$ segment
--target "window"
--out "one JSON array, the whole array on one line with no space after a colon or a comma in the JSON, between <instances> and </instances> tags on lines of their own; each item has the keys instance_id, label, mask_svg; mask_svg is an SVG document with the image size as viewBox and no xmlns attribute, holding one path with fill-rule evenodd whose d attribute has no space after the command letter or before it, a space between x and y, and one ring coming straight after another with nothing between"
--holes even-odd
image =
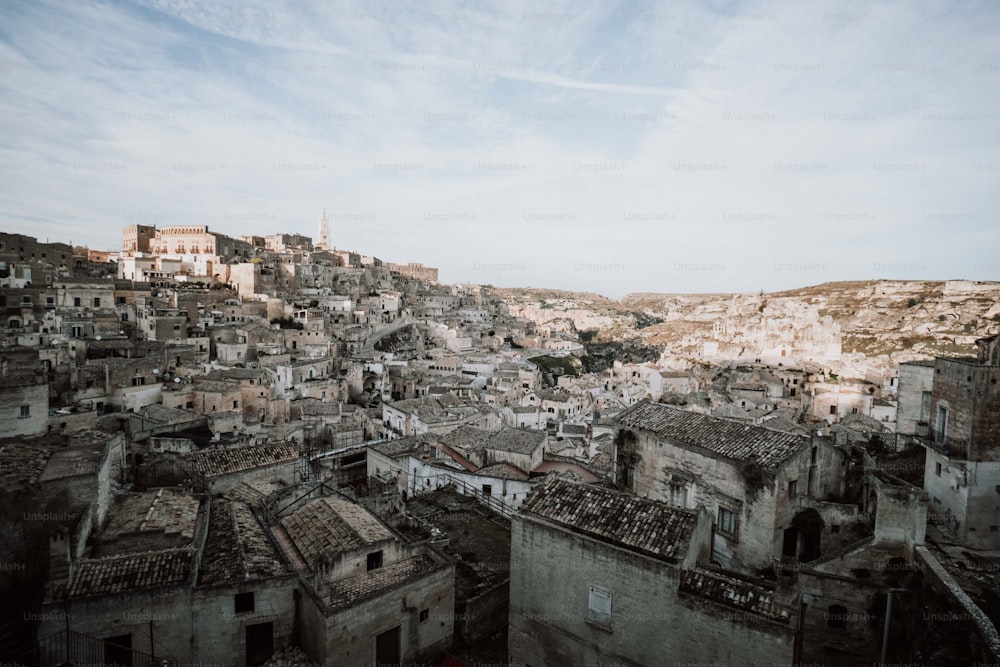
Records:
<instances>
[{"instance_id":1,"label":"window","mask_svg":"<svg viewBox=\"0 0 1000 667\"><path fill-rule=\"evenodd\" d=\"M937 419L935 439L938 443L943 443L945 440L947 432L948 410L945 406L939 406L937 412Z\"/></svg>"},{"instance_id":2,"label":"window","mask_svg":"<svg viewBox=\"0 0 1000 667\"><path fill-rule=\"evenodd\" d=\"M837 408L835 405L831 405L829 409L829 414L834 415L837 413Z\"/></svg>"},{"instance_id":3,"label":"window","mask_svg":"<svg viewBox=\"0 0 1000 667\"><path fill-rule=\"evenodd\" d=\"M139 377L134 377L132 380L132 386L144 386L145 382L145 377L141 376L137 376Z\"/></svg>"},{"instance_id":4,"label":"window","mask_svg":"<svg viewBox=\"0 0 1000 667\"><path fill-rule=\"evenodd\" d=\"M367 556L367 570L370 571L382 567L383 557L383 553L380 549L380 551L369 553Z\"/></svg>"},{"instance_id":5,"label":"window","mask_svg":"<svg viewBox=\"0 0 1000 667\"><path fill-rule=\"evenodd\" d=\"M193 409L194 406L193 401L187 401L185 407L188 409Z\"/></svg>"},{"instance_id":6,"label":"window","mask_svg":"<svg viewBox=\"0 0 1000 667\"><path fill-rule=\"evenodd\" d=\"M46 296L46 304L49 305L54 305L55 303L54 297L50 296Z\"/></svg>"},{"instance_id":7,"label":"window","mask_svg":"<svg viewBox=\"0 0 1000 667\"><path fill-rule=\"evenodd\" d=\"M612 603L612 596L611 592L592 585L589 588L587 621L599 625L609 628L611 623Z\"/></svg>"},{"instance_id":8,"label":"window","mask_svg":"<svg viewBox=\"0 0 1000 667\"><path fill-rule=\"evenodd\" d=\"M427 621L429 618L429 609L422 609L419 615L419 620L421 623Z\"/></svg>"},{"instance_id":9,"label":"window","mask_svg":"<svg viewBox=\"0 0 1000 667\"><path fill-rule=\"evenodd\" d=\"M482 491L484 495L492 495L492 485L487 484L483 484L482 487Z\"/></svg>"},{"instance_id":10,"label":"window","mask_svg":"<svg viewBox=\"0 0 1000 667\"><path fill-rule=\"evenodd\" d=\"M668 502L672 505L685 508L687 507L687 488L685 484L681 483L670 483L668 486Z\"/></svg>"},{"instance_id":11,"label":"window","mask_svg":"<svg viewBox=\"0 0 1000 667\"><path fill-rule=\"evenodd\" d=\"M21 405L19 409L19 418L30 418L30 405Z\"/></svg>"},{"instance_id":12,"label":"window","mask_svg":"<svg viewBox=\"0 0 1000 667\"><path fill-rule=\"evenodd\" d=\"M731 509L723 507L718 507L718 514L717 529L719 533L730 537L735 538L737 534L737 524L736 515Z\"/></svg>"},{"instance_id":13,"label":"window","mask_svg":"<svg viewBox=\"0 0 1000 667\"><path fill-rule=\"evenodd\" d=\"M858 413L858 409L857 407L853 407L852 410L852 414L856 414Z\"/></svg>"},{"instance_id":14,"label":"window","mask_svg":"<svg viewBox=\"0 0 1000 667\"><path fill-rule=\"evenodd\" d=\"M793 379L792 383L793 385L797 385L798 384L798 380L797 379Z\"/></svg>"},{"instance_id":15,"label":"window","mask_svg":"<svg viewBox=\"0 0 1000 667\"><path fill-rule=\"evenodd\" d=\"M840 526L839 524L832 524L831 527L831 533L834 534L839 534Z\"/></svg>"},{"instance_id":16,"label":"window","mask_svg":"<svg viewBox=\"0 0 1000 667\"><path fill-rule=\"evenodd\" d=\"M828 608L827 617L827 627L832 628L845 629L848 615L847 609L840 605L833 605Z\"/></svg>"},{"instance_id":17,"label":"window","mask_svg":"<svg viewBox=\"0 0 1000 667\"><path fill-rule=\"evenodd\" d=\"M790 391L790 397L795 397L796 395L796 389L794 388L793 387Z\"/></svg>"},{"instance_id":18,"label":"window","mask_svg":"<svg viewBox=\"0 0 1000 667\"><path fill-rule=\"evenodd\" d=\"M249 592L245 593L239 593L235 595L234 608L235 613L253 612L255 607L253 592Z\"/></svg>"},{"instance_id":19,"label":"window","mask_svg":"<svg viewBox=\"0 0 1000 667\"><path fill-rule=\"evenodd\" d=\"M93 300L93 306L96 308L100 307L101 304L100 299L95 297Z\"/></svg>"},{"instance_id":20,"label":"window","mask_svg":"<svg viewBox=\"0 0 1000 667\"><path fill-rule=\"evenodd\" d=\"M238 407L238 401L234 400L232 405L233 409L237 409Z\"/></svg>"},{"instance_id":21,"label":"window","mask_svg":"<svg viewBox=\"0 0 1000 667\"><path fill-rule=\"evenodd\" d=\"M797 488L797 480L792 480L788 482L788 496L793 498L796 494Z\"/></svg>"},{"instance_id":22,"label":"window","mask_svg":"<svg viewBox=\"0 0 1000 667\"><path fill-rule=\"evenodd\" d=\"M74 297L73 302L74 307L80 307L81 305L81 298L79 297Z\"/></svg>"},{"instance_id":23,"label":"window","mask_svg":"<svg viewBox=\"0 0 1000 667\"><path fill-rule=\"evenodd\" d=\"M938 463L935 463L935 472L936 476L940 477L941 475L942 469L942 465L940 462L936 462Z\"/></svg>"}]
</instances>

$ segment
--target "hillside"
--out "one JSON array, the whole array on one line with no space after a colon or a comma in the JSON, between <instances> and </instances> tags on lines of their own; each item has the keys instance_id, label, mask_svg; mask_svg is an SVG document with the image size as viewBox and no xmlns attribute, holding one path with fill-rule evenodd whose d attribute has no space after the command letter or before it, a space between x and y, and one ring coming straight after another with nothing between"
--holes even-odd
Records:
<instances>
[{"instance_id":1,"label":"hillside","mask_svg":"<svg viewBox=\"0 0 1000 667\"><path fill-rule=\"evenodd\" d=\"M558 330L597 331L601 341L640 337L644 344L662 349L665 357L716 359L762 356L786 356L827 363L879 358L892 363L938 355L970 355L975 339L1000 331L1000 283L968 281L894 281L883 280L828 283L775 293L710 294L629 294L617 302L598 295L548 290L496 290L496 295L507 302L512 313Z\"/></svg>"}]
</instances>

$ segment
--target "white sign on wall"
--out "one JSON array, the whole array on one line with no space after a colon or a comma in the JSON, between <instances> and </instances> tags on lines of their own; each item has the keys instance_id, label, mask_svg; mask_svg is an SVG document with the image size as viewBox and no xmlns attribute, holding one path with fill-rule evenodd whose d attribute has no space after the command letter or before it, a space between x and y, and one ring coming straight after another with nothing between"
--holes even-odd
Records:
<instances>
[{"instance_id":1,"label":"white sign on wall","mask_svg":"<svg viewBox=\"0 0 1000 667\"><path fill-rule=\"evenodd\" d=\"M590 585L589 590L588 615L587 620L594 623L606 626L610 626L611 621L612 603L612 595L609 591Z\"/></svg>"}]
</instances>

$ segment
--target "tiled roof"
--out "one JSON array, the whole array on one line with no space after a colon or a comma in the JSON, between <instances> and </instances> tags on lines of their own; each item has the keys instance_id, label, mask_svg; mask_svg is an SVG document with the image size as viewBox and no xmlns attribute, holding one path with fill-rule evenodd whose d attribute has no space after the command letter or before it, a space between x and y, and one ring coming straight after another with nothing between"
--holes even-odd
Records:
<instances>
[{"instance_id":1,"label":"tiled roof","mask_svg":"<svg viewBox=\"0 0 1000 667\"><path fill-rule=\"evenodd\" d=\"M438 437L441 443L454 447L458 447L468 451L475 451L483 448L486 444L491 436L491 432L483 429L467 425L464 425Z\"/></svg>"},{"instance_id":2,"label":"tiled roof","mask_svg":"<svg viewBox=\"0 0 1000 667\"><path fill-rule=\"evenodd\" d=\"M500 479L508 479L525 481L529 479L529 474L520 469L506 462L501 462L485 466L476 471L477 475L492 477Z\"/></svg>"},{"instance_id":3,"label":"tiled roof","mask_svg":"<svg viewBox=\"0 0 1000 667\"><path fill-rule=\"evenodd\" d=\"M311 566L344 552L352 551L372 544L394 538L393 533L365 508L335 496L311 500L282 520L281 524L305 561Z\"/></svg>"},{"instance_id":4,"label":"tiled roof","mask_svg":"<svg viewBox=\"0 0 1000 667\"><path fill-rule=\"evenodd\" d=\"M325 402L318 399L307 399L300 403L302 415L340 415L340 405L336 402Z\"/></svg>"},{"instance_id":5,"label":"tiled roof","mask_svg":"<svg viewBox=\"0 0 1000 667\"><path fill-rule=\"evenodd\" d=\"M222 495L228 500L243 503L254 506L264 501L271 493L285 487L280 482L267 480L244 480L229 489Z\"/></svg>"},{"instance_id":6,"label":"tiled roof","mask_svg":"<svg viewBox=\"0 0 1000 667\"><path fill-rule=\"evenodd\" d=\"M144 405L139 411L141 416L148 420L164 424L174 422L174 423L190 421L198 418L202 416L194 412L175 408L171 408L160 404Z\"/></svg>"},{"instance_id":7,"label":"tiled roof","mask_svg":"<svg viewBox=\"0 0 1000 667\"><path fill-rule=\"evenodd\" d=\"M212 501L209 529L205 544L199 572L199 583L203 585L222 583L232 583L281 575L288 573L269 539L252 511L243 503L223 501Z\"/></svg>"},{"instance_id":8,"label":"tiled roof","mask_svg":"<svg viewBox=\"0 0 1000 667\"><path fill-rule=\"evenodd\" d=\"M193 469L206 477L213 477L283 462L293 461L299 456L294 445L287 442L274 442L261 444L245 445L234 447L203 450L189 455Z\"/></svg>"},{"instance_id":9,"label":"tiled roof","mask_svg":"<svg viewBox=\"0 0 1000 667\"><path fill-rule=\"evenodd\" d=\"M544 442L546 434L542 431L512 428L505 428L498 432L492 432L469 426L463 426L439 437L442 443L470 452L486 449L527 454L533 453Z\"/></svg>"},{"instance_id":10,"label":"tiled roof","mask_svg":"<svg viewBox=\"0 0 1000 667\"><path fill-rule=\"evenodd\" d=\"M82 559L76 563L68 594L70 598L127 592L132 590L184 583L191 577L193 549L187 547L159 551L135 553L94 559Z\"/></svg>"},{"instance_id":11,"label":"tiled roof","mask_svg":"<svg viewBox=\"0 0 1000 667\"><path fill-rule=\"evenodd\" d=\"M806 441L805 437L690 412L671 406L646 401L642 401L619 414L616 421L624 427L647 431L670 440L683 447L687 446L708 451L712 454L737 461L756 461L765 467L775 468L796 452Z\"/></svg>"},{"instance_id":12,"label":"tiled roof","mask_svg":"<svg viewBox=\"0 0 1000 667\"><path fill-rule=\"evenodd\" d=\"M205 393L222 393L235 392L239 391L239 386L234 383L232 383L221 381L202 381L197 383L193 386L195 390Z\"/></svg>"},{"instance_id":13,"label":"tiled roof","mask_svg":"<svg viewBox=\"0 0 1000 667\"><path fill-rule=\"evenodd\" d=\"M785 608L775 603L773 590L715 572L696 568L681 573L679 590L731 607L755 614L767 619L787 624L790 619L790 612Z\"/></svg>"},{"instance_id":14,"label":"tiled roof","mask_svg":"<svg viewBox=\"0 0 1000 667\"><path fill-rule=\"evenodd\" d=\"M0 445L0 476L5 477L5 482L12 483L28 483L37 481L52 454L49 450L25 445L14 442Z\"/></svg>"},{"instance_id":15,"label":"tiled roof","mask_svg":"<svg viewBox=\"0 0 1000 667\"><path fill-rule=\"evenodd\" d=\"M515 428L505 428L490 437L486 445L486 449L516 453L530 454L536 451L545 441L546 435L545 431L519 429Z\"/></svg>"},{"instance_id":16,"label":"tiled roof","mask_svg":"<svg viewBox=\"0 0 1000 667\"><path fill-rule=\"evenodd\" d=\"M521 507L523 513L532 514L601 540L617 544L625 548L673 562L684 556L697 520L697 512L672 507L660 502L639 498L626 493L592 485L573 482L551 476L530 494Z\"/></svg>"},{"instance_id":17,"label":"tiled roof","mask_svg":"<svg viewBox=\"0 0 1000 667\"><path fill-rule=\"evenodd\" d=\"M200 502L196 497L159 488L156 492L146 492L126 497L110 516L102 537L111 539L141 532L160 532L170 535L176 535L188 541L193 539Z\"/></svg>"},{"instance_id":18,"label":"tiled roof","mask_svg":"<svg viewBox=\"0 0 1000 667\"><path fill-rule=\"evenodd\" d=\"M332 583L328 588L326 597L330 610L334 611L348 607L391 588L423 577L442 566L426 555L420 555Z\"/></svg>"},{"instance_id":19,"label":"tiled roof","mask_svg":"<svg viewBox=\"0 0 1000 667\"><path fill-rule=\"evenodd\" d=\"M395 458L418 452L422 449L425 444L429 444L434 442L433 437L426 434L411 436L392 440L371 445L371 449L390 458Z\"/></svg>"}]
</instances>

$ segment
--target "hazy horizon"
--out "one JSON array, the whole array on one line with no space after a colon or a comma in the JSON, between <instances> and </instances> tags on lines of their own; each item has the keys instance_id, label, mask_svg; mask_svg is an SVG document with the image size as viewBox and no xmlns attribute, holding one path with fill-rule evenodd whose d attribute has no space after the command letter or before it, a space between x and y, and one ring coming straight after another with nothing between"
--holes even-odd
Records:
<instances>
[{"instance_id":1,"label":"hazy horizon","mask_svg":"<svg viewBox=\"0 0 1000 667\"><path fill-rule=\"evenodd\" d=\"M628 293L724 293L771 292L842 280L1000 279L1000 232L995 223L1000 140L1000 8L986 2L851 3L561 3L541 10L529 3L402 6L392 3L191 3L180 0L72 4L11 1L0 6L0 129L0 219L4 230L104 249L117 249L123 226L199 224L225 234L316 233L322 209L327 209L334 245L395 262L419 262L439 268L442 281L588 291L617 299Z\"/></svg>"}]
</instances>

